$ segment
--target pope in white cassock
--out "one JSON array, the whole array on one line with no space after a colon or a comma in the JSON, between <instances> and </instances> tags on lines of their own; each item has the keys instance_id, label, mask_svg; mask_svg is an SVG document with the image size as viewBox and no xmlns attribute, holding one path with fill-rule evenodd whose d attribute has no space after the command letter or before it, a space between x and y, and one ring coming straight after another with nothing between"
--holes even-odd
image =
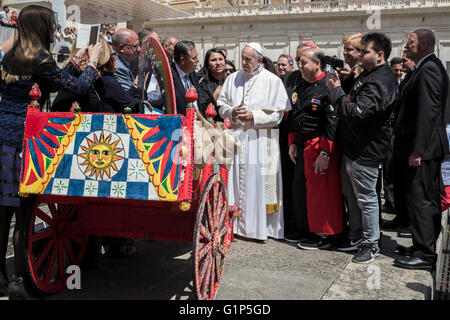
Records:
<instances>
[{"instance_id":1,"label":"pope in white cassock","mask_svg":"<svg viewBox=\"0 0 450 320\"><path fill-rule=\"evenodd\" d=\"M284 236L281 169L277 126L283 118L284 112L292 109L282 81L275 75L262 67L262 47L256 43L249 43L242 49L242 70L231 74L226 80L217 101L220 117L230 119L234 133L239 136L240 145L234 157L232 166L229 172L228 185L229 204L239 206L243 216L236 216L234 223L234 233L244 237L262 240L266 240L268 236L281 240Z\"/></svg>"}]
</instances>

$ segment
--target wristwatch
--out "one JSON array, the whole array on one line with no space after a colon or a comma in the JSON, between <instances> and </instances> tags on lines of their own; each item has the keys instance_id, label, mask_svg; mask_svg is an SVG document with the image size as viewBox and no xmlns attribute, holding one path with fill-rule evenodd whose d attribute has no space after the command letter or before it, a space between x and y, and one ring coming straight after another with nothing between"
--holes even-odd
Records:
<instances>
[{"instance_id":1,"label":"wristwatch","mask_svg":"<svg viewBox=\"0 0 450 320\"><path fill-rule=\"evenodd\" d=\"M326 152L322 150L320 153L320 156L324 158L329 158L329 153Z\"/></svg>"}]
</instances>

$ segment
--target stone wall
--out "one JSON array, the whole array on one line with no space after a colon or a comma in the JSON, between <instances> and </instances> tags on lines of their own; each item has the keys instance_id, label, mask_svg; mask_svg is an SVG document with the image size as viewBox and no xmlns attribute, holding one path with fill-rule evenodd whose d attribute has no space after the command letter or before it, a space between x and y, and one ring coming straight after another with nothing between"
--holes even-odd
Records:
<instances>
[{"instance_id":1,"label":"stone wall","mask_svg":"<svg viewBox=\"0 0 450 320\"><path fill-rule=\"evenodd\" d=\"M314 41L328 54L343 58L341 39L346 33L377 31L384 32L391 37L393 44L392 57L401 55L409 33L418 28L429 28L434 31L438 40L436 47L436 53L445 65L450 63L450 29L448 25L448 17L450 13L450 6L441 8L381 10L379 14L379 29L372 29L377 24L372 12L349 12L297 14L283 14L240 16L231 16L158 20L145 23L154 27L161 36L168 35L174 35L181 39L194 41L198 50L201 64L207 50L213 47L225 47L228 51L229 59L240 65L240 52L245 44L252 41L260 42L265 50L265 55L275 61L281 53L290 53L294 58L298 43L305 41Z\"/></svg>"}]
</instances>

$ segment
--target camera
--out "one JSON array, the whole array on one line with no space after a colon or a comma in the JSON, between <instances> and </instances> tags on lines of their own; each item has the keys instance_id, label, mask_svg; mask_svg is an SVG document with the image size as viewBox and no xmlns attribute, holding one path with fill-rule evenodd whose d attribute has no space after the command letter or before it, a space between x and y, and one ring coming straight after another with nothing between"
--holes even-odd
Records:
<instances>
[{"instance_id":1,"label":"camera","mask_svg":"<svg viewBox=\"0 0 450 320\"><path fill-rule=\"evenodd\" d=\"M344 61L339 59L335 56L325 56L324 62L325 67L325 71L334 74L336 69L337 68L342 69L344 66Z\"/></svg>"}]
</instances>

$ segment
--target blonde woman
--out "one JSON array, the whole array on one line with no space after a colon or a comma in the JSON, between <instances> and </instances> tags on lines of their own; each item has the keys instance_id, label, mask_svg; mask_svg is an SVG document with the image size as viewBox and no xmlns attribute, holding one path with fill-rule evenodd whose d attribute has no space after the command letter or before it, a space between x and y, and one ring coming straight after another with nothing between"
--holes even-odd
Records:
<instances>
[{"instance_id":1,"label":"blonde woman","mask_svg":"<svg viewBox=\"0 0 450 320\"><path fill-rule=\"evenodd\" d=\"M87 66L79 78L72 77L67 70L74 67L70 62L65 69L61 70L53 59L50 50L50 43L54 41L54 35L56 28L56 24L53 11L45 7L30 5L21 10L18 19L18 38L11 50L5 55L1 68L1 74L0 85L2 96L0 103L0 295L9 295L10 299L25 298L32 298L24 286L23 279L26 273L23 240L26 215L29 210L33 208L33 197L24 198L18 197L18 189L24 125L29 99L28 93L35 82L39 85L42 96L39 102L42 106L48 98L50 93L63 88L78 93L85 93L98 75L97 66L98 59L102 51L102 45L96 45L85 50L89 57ZM13 242L14 246L15 275L17 280L8 284L8 280L5 267L5 259L11 218L15 214L16 219Z\"/></svg>"},{"instance_id":2,"label":"blonde woman","mask_svg":"<svg viewBox=\"0 0 450 320\"><path fill-rule=\"evenodd\" d=\"M353 34L345 35L342 40L344 48L344 59L345 63L349 66L339 70L339 73L344 91L348 94L352 88L355 82L357 77L363 72L363 68L359 67L359 56L362 48L361 44L361 40L363 36L362 32Z\"/></svg>"}]
</instances>

